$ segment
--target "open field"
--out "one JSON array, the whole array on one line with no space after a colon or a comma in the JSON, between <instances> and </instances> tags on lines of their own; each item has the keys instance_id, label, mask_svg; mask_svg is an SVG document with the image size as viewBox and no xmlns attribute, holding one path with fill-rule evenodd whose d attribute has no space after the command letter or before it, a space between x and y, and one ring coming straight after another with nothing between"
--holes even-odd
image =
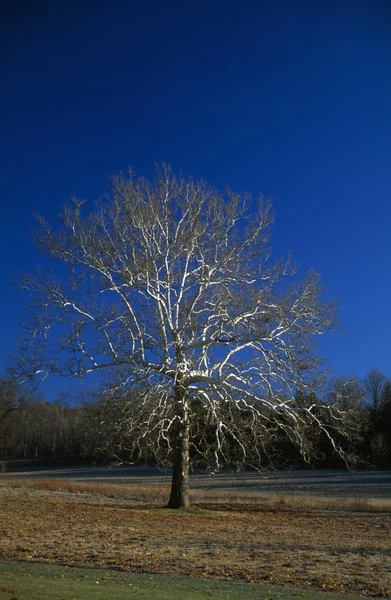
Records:
<instances>
[{"instance_id":1,"label":"open field","mask_svg":"<svg viewBox=\"0 0 391 600\"><path fill-rule=\"evenodd\" d=\"M297 588L380 597L391 597L391 514L378 512L353 512L279 508L264 506L241 507L226 504L217 510L195 510L187 512L171 511L119 498L110 498L97 494L83 494L13 487L8 477L0 482L0 560L5 561L24 561L74 567L90 567L126 572L188 576L217 581L239 581L258 586L291 586ZM301 595L292 590L292 597Z\"/></svg>"},{"instance_id":2,"label":"open field","mask_svg":"<svg viewBox=\"0 0 391 600\"><path fill-rule=\"evenodd\" d=\"M391 471L363 470L352 471L342 470L320 470L302 469L300 470L282 470L258 472L254 471L239 472L221 471L214 476L198 470L191 472L191 489L196 490L227 490L231 492L302 496L360 498L391 499ZM51 478L90 482L161 486L170 484L170 472L151 467L135 466L98 466L82 465L68 466L62 461L50 461L46 463L39 460L12 460L7 463L5 476L14 478L45 479Z\"/></svg>"}]
</instances>

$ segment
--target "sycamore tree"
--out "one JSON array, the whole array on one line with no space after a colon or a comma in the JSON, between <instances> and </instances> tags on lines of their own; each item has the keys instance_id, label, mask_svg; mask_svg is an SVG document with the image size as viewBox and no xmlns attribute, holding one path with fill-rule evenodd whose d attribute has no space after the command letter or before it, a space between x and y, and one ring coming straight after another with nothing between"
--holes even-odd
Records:
<instances>
[{"instance_id":1,"label":"sycamore tree","mask_svg":"<svg viewBox=\"0 0 391 600\"><path fill-rule=\"evenodd\" d=\"M311 386L321 363L315 352L315 339L336 324L334 304L324 301L319 275L311 272L300 282L290 261L273 261L268 243L273 217L270 202L226 191L222 195L204 182L175 176L167 166L159 168L154 182L128 174L113 178L110 194L90 209L77 199L64 207L54 229L42 218L35 242L46 257L60 263L56 274L40 272L23 277L22 287L31 291L31 316L21 348L20 370L37 382L53 374L79 379L99 370L104 375L107 394L115 401L137 390L137 400L123 417L128 437L137 445L167 449L171 456L173 474L169 507L189 507L189 450L196 440L191 438L192 420L202 414L209 427L209 453L217 468L224 459L224 447L234 444L242 462L246 463L248 444L241 436L240 415L245 415L245 433L254 445L281 433L296 444L306 459L311 447L306 445L307 431L321 430L339 453L344 451L334 443L333 431L349 433L348 419L340 407L318 402L303 405L295 401L295 391Z\"/></svg>"}]
</instances>

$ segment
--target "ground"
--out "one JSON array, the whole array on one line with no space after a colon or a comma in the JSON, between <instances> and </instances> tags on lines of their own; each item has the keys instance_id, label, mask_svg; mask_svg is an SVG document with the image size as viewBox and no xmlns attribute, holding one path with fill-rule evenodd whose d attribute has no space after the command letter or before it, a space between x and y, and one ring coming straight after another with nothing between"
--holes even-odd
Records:
<instances>
[{"instance_id":1,"label":"ground","mask_svg":"<svg viewBox=\"0 0 391 600\"><path fill-rule=\"evenodd\" d=\"M0 488L0 560L24 560L78 566L113 568L141 572L178 574L220 579L227 579L346 592L381 597L391 597L391 513L384 513L275 509L250 506L234 507L223 505L213 510L195 510L188 513L136 506L126 500L35 489L28 490L4 486Z\"/></svg>"}]
</instances>

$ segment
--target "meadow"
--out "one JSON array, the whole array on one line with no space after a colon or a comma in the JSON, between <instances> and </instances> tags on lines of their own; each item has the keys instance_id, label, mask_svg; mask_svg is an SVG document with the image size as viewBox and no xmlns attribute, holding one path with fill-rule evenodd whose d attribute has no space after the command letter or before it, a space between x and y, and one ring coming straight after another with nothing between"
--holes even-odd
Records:
<instances>
[{"instance_id":1,"label":"meadow","mask_svg":"<svg viewBox=\"0 0 391 600\"><path fill-rule=\"evenodd\" d=\"M226 597L231 598L291 598L320 593L322 597L391 597L391 557L390 536L391 522L390 473L366 472L349 475L343 472L266 474L245 473L210 476L200 473L193 476L192 511L175 511L162 508L168 492L168 475L154 470L133 469L133 480L128 469L111 469L97 468L49 469L41 467L27 471L15 470L0 476L0 596L18 587L11 582L27 580L20 575L20 565L29 572L30 581L43 580L49 575L36 575L28 569L58 568L75 570L75 585L92 583L80 577L79 569L98 569L108 586L117 577L158 577L156 598L174 597L170 586L180 586L180 598ZM148 578L137 584L140 593L148 593ZM351 494L350 485L361 491L361 496ZM121 591L118 587L106 597L114 598Z\"/></svg>"}]
</instances>

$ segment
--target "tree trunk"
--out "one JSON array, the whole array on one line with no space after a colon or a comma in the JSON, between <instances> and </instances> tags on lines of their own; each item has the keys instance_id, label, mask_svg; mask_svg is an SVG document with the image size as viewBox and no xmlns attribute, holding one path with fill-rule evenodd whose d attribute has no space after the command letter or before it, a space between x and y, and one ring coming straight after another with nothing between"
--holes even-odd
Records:
<instances>
[{"instance_id":1,"label":"tree trunk","mask_svg":"<svg viewBox=\"0 0 391 600\"><path fill-rule=\"evenodd\" d=\"M172 448L173 470L170 498L166 508L175 508L190 509L189 492L189 429L188 408L185 388L181 386L180 382L177 382L175 391L176 401L176 413L179 418L174 424L172 432Z\"/></svg>"}]
</instances>

